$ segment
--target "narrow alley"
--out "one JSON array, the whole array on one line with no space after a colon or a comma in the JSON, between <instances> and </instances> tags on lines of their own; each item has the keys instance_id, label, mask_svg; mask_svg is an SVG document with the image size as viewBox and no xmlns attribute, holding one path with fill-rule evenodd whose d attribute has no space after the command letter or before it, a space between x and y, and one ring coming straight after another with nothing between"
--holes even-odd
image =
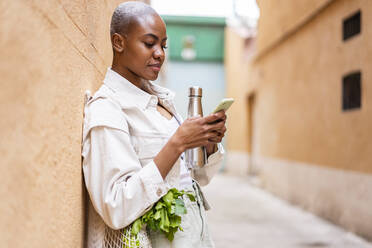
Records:
<instances>
[{"instance_id":1,"label":"narrow alley","mask_svg":"<svg viewBox=\"0 0 372 248\"><path fill-rule=\"evenodd\" d=\"M372 248L372 244L349 232L297 207L293 206L282 200L261 189L256 187L249 183L248 178L244 177L229 176L221 174L216 176L208 186L204 187L205 194L212 208L208 213L209 227L217 248L297 248L314 247L337 248Z\"/></svg>"}]
</instances>

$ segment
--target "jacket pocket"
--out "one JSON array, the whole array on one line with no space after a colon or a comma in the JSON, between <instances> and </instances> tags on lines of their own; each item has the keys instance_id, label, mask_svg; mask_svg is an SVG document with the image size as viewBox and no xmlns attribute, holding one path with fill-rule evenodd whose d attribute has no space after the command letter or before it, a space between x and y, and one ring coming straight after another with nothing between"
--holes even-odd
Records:
<instances>
[{"instance_id":1,"label":"jacket pocket","mask_svg":"<svg viewBox=\"0 0 372 248\"><path fill-rule=\"evenodd\" d=\"M159 152L162 148L164 144L163 142L159 141L155 141L148 140L150 141L146 144L143 144L138 147L138 156L140 160L149 159L153 159Z\"/></svg>"},{"instance_id":2,"label":"jacket pocket","mask_svg":"<svg viewBox=\"0 0 372 248\"><path fill-rule=\"evenodd\" d=\"M154 132L137 132L133 134L132 139L133 144L139 160L142 166L146 165L149 162L156 156L166 143L168 141L169 137L165 134Z\"/></svg>"}]
</instances>

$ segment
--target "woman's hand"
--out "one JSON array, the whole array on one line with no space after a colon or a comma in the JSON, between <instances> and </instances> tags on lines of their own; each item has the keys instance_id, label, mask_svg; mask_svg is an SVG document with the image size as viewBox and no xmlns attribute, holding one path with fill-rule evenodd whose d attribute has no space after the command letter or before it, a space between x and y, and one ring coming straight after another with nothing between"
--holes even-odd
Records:
<instances>
[{"instance_id":1,"label":"woman's hand","mask_svg":"<svg viewBox=\"0 0 372 248\"><path fill-rule=\"evenodd\" d=\"M179 148L181 152L185 151L187 149L203 146L206 146L207 151L210 155L211 147L214 151L215 144L221 142L222 138L223 138L226 131L225 123L226 121L226 116L224 111L220 111L220 112L203 117L196 117L190 118L184 121L182 125L178 128L176 132L172 137L173 141Z\"/></svg>"},{"instance_id":2,"label":"woman's hand","mask_svg":"<svg viewBox=\"0 0 372 248\"><path fill-rule=\"evenodd\" d=\"M226 118L224 111L219 112L205 117L196 117L187 119L177 130L175 134L170 138L166 144L153 160L157 166L162 177L165 178L181 154L183 152L187 149L203 146L205 146L207 151L208 156L213 153L216 148L216 143L221 142L222 139L226 130L225 124Z\"/></svg>"}]
</instances>

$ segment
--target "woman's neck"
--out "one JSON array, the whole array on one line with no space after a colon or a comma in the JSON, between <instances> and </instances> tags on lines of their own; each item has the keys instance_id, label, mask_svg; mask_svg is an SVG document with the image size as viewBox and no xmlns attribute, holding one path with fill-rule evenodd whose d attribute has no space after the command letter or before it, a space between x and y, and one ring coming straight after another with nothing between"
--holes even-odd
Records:
<instances>
[{"instance_id":1,"label":"woman's neck","mask_svg":"<svg viewBox=\"0 0 372 248\"><path fill-rule=\"evenodd\" d=\"M131 83L137 87L145 91L146 91L144 86L145 80L141 78L133 72L131 71L127 68L116 65L118 64L113 63L111 69L126 79Z\"/></svg>"}]
</instances>

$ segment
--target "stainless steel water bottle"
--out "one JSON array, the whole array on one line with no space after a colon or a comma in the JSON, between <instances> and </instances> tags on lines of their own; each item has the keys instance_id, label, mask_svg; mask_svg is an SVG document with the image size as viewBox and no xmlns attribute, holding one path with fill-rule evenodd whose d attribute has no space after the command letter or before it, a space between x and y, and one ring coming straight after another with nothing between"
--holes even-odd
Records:
<instances>
[{"instance_id":1,"label":"stainless steel water bottle","mask_svg":"<svg viewBox=\"0 0 372 248\"><path fill-rule=\"evenodd\" d=\"M202 117L203 115L202 105L201 101L202 95L202 88L197 86L194 86L189 88L189 97L188 114L188 118L198 116ZM188 168L190 169L194 168L195 169L199 168L205 165L206 161L206 151L204 147L199 147L195 148L186 150L185 155L185 161Z\"/></svg>"}]
</instances>

